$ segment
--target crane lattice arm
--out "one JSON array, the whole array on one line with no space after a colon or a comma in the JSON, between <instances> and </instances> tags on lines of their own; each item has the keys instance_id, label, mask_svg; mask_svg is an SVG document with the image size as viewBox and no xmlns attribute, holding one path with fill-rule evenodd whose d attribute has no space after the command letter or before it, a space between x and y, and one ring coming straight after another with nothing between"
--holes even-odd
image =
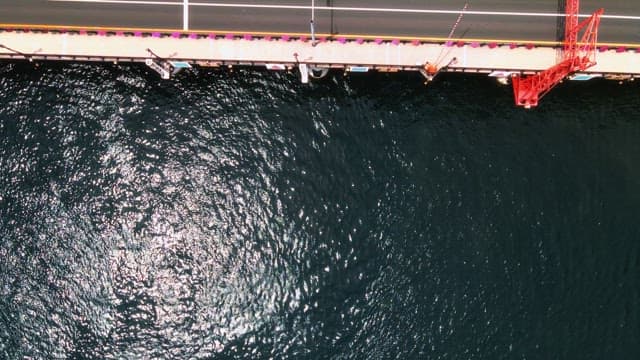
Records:
<instances>
[{"instance_id":1,"label":"crane lattice arm","mask_svg":"<svg viewBox=\"0 0 640 360\"><path fill-rule=\"evenodd\" d=\"M540 98L548 92L564 78L574 72L584 70L596 64L595 57L598 27L600 22L600 18L604 11L601 7L588 18L578 23L579 0L567 0L565 12L566 13L565 32L562 56L562 61L548 69L537 74L522 78L518 75L512 76L512 81L516 105L523 106L529 108L537 105ZM578 42L578 35L583 30L585 31Z\"/></svg>"}]
</instances>

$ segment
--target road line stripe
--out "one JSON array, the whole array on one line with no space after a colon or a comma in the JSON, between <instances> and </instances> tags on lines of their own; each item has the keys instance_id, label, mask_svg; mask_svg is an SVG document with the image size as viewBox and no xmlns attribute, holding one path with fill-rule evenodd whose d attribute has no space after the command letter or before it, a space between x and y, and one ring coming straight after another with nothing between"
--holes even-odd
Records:
<instances>
[{"instance_id":1,"label":"road line stripe","mask_svg":"<svg viewBox=\"0 0 640 360\"><path fill-rule=\"evenodd\" d=\"M112 4L116 4L147 5L158 5L177 6L181 6L183 5L182 1L178 0L170 2L171 1L157 1L123 0L47 0L50 2L66 2L89 3L99 3Z\"/></svg>"},{"instance_id":2,"label":"road line stripe","mask_svg":"<svg viewBox=\"0 0 640 360\"><path fill-rule=\"evenodd\" d=\"M183 29L184 31L188 31L189 29L189 4L188 0L184 0L183 3Z\"/></svg>"},{"instance_id":3,"label":"road line stripe","mask_svg":"<svg viewBox=\"0 0 640 360\"><path fill-rule=\"evenodd\" d=\"M413 9L377 8L340 7L314 6L315 10L330 11L372 12L401 13L430 14L449 14L456 15L460 13L460 10ZM237 4L211 3L191 2L191 6L231 8L249 8L272 9L311 10L311 6L295 5L281 5ZM68 2L93 3L144 5L165 5L169 6L180 5L180 2L156 1L124 0L48 0L54 2ZM464 15L516 16L545 17L564 17L566 14L556 13L532 12L511 12L489 11L481 11L467 10ZM605 13L601 18L624 20L640 20L640 16L618 15L609 15ZM578 17L590 17L592 14L582 14Z\"/></svg>"}]
</instances>

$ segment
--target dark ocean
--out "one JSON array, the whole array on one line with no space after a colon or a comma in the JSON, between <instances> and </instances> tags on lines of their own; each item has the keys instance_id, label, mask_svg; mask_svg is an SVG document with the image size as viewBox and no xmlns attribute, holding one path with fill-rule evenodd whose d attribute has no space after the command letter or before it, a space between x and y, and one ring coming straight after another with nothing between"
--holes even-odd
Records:
<instances>
[{"instance_id":1,"label":"dark ocean","mask_svg":"<svg viewBox=\"0 0 640 360\"><path fill-rule=\"evenodd\" d=\"M544 98L535 110L515 108L511 89L481 75L442 75L425 88L418 74L334 74L311 84L301 84L296 73L240 69L197 69L165 82L142 65L0 63L0 359L640 359L640 84L608 81L565 82Z\"/></svg>"}]
</instances>

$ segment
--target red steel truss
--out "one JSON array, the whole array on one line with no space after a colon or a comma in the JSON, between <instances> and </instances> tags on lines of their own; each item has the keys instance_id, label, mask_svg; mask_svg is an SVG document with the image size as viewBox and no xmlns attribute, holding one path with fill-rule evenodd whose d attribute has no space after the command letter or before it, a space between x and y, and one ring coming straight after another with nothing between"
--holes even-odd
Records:
<instances>
[{"instance_id":1,"label":"red steel truss","mask_svg":"<svg viewBox=\"0 0 640 360\"><path fill-rule=\"evenodd\" d=\"M522 78L518 75L512 76L512 81L516 105L528 108L537 106L539 99L570 74L577 71L582 71L596 64L595 59L598 26L604 9L600 8L588 18L578 23L579 0L566 0L566 13L565 32L562 56L562 61L548 69L536 74ZM578 42L578 35L584 28L584 33Z\"/></svg>"}]
</instances>

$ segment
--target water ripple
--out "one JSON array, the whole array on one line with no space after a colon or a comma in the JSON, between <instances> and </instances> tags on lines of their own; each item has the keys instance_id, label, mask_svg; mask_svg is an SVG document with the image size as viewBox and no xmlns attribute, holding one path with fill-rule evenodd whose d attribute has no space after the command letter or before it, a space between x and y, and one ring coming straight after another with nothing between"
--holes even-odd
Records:
<instances>
[{"instance_id":1,"label":"water ripple","mask_svg":"<svg viewBox=\"0 0 640 360\"><path fill-rule=\"evenodd\" d=\"M526 112L510 107L510 91L481 78L443 77L426 89L411 75L334 76L303 86L294 74L222 69L184 73L168 83L136 66L71 64L13 64L0 68L0 280L0 353L3 358L61 358L400 359L601 357L626 358L638 353L640 247L635 215L640 208L638 189L640 124L635 116L637 85L617 86L605 83L561 87L536 111Z\"/></svg>"}]
</instances>

